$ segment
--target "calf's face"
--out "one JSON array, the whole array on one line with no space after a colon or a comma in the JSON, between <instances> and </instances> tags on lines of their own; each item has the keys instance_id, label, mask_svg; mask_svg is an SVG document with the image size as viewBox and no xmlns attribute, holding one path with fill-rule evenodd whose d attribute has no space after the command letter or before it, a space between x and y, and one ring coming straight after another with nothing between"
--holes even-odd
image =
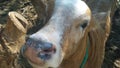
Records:
<instances>
[{"instance_id":1,"label":"calf's face","mask_svg":"<svg viewBox=\"0 0 120 68\"><path fill-rule=\"evenodd\" d=\"M81 44L77 45L78 43L84 35L84 34L87 29L89 25L90 17L91 17L89 8L88 7L83 1L79 0L56 0L55 3L54 11L50 19L46 25L40 30L37 32L31 35L30 35L25 44L21 49L21 52L22 54L34 68L39 68L56 67L54 68L59 67L62 62L62 61L66 56L68 57L74 53L78 46Z\"/></svg>"}]
</instances>

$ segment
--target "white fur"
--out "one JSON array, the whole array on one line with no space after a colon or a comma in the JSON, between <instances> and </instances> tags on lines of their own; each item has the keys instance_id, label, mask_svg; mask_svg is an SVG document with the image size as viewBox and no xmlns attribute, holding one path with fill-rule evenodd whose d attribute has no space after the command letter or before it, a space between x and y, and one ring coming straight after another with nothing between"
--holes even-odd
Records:
<instances>
[{"instance_id":1,"label":"white fur","mask_svg":"<svg viewBox=\"0 0 120 68\"><path fill-rule=\"evenodd\" d=\"M44 62L46 62L44 66L43 67L35 65L30 62L29 63L35 68L43 68L52 67L57 68L60 64L62 61L64 57L64 52L62 52L62 49L60 44L61 42L61 37L62 39L61 34L63 33L61 33L56 30L58 28L53 28L52 26L50 29L50 34L47 34L46 31L41 31L45 29L44 28L36 33L30 36L31 38L35 38L39 40L41 37L43 41L44 40L47 42L52 42L52 44L54 44L56 48L56 53L52 55L52 58L46 61ZM77 18L82 15L85 14L88 8L88 7L83 1L79 0L55 0L60 2L66 4L69 2L75 1L74 2L76 3L73 3L73 5L75 9L76 10L73 10L74 13L73 18ZM53 29L53 30L52 32L52 27ZM57 31L54 31L55 30Z\"/></svg>"},{"instance_id":2,"label":"white fur","mask_svg":"<svg viewBox=\"0 0 120 68\"><path fill-rule=\"evenodd\" d=\"M73 17L78 17L83 15L84 14L85 14L88 9L88 7L85 2L79 0L75 0L78 1L74 4L75 10L74 12L75 16Z\"/></svg>"}]
</instances>

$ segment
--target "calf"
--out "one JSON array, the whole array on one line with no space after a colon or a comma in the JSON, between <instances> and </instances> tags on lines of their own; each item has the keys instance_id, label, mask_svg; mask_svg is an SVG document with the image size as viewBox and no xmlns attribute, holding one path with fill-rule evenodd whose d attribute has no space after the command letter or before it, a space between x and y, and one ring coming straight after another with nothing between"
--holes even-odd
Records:
<instances>
[{"instance_id":1,"label":"calf","mask_svg":"<svg viewBox=\"0 0 120 68\"><path fill-rule=\"evenodd\" d=\"M21 49L21 52L22 54L34 68L46 68L50 67L57 68L79 68L80 66L83 62L83 60L86 55L86 48L89 47L88 45L87 47L87 42L92 42L90 46L92 45L94 45L94 41L95 42L99 43L99 35L102 41L100 43L102 44L99 46L103 46L105 41L103 40L106 38L105 31L104 33L100 32L102 33L99 32L99 28L95 27L96 23L93 22L94 20L91 20L91 13L90 9L89 8L83 1L79 0L55 0L55 5L53 13L48 22L42 29L35 33L31 35L30 35L25 44ZM84 66L90 68L92 67L90 64L91 61L92 63L91 59L89 60L90 57L89 57L86 63L86 66ZM91 51L89 52L91 56L92 50L92 49L90 49ZM101 65L99 64L95 67L92 68L95 68ZM93 50L96 46L92 46L93 48ZM101 36L103 33L105 36ZM97 35L97 30L99 34ZM98 53L98 54L102 54L103 53ZM99 26L100 24L97 23ZM91 57L93 58L94 55ZM96 36L96 38L93 37ZM97 52L95 53L99 52L96 50ZM101 25L100 28L101 30ZM95 62L98 63L100 62ZM90 23L90 19L91 21ZM101 51L103 52L103 50ZM106 31L106 28L105 29ZM109 34L109 31L108 32ZM88 40L90 41L87 41Z\"/></svg>"}]
</instances>

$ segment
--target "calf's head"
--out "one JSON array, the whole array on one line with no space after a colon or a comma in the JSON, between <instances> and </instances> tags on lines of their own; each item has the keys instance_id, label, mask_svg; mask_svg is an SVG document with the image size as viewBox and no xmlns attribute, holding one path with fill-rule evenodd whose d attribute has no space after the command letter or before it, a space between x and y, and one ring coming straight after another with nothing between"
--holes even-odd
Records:
<instances>
[{"instance_id":1,"label":"calf's head","mask_svg":"<svg viewBox=\"0 0 120 68\"><path fill-rule=\"evenodd\" d=\"M76 51L77 47L81 45L80 43L78 46L78 42L80 42L81 38L83 38L86 31L87 30L90 23L89 23L91 16L91 15L90 11L88 7L83 1L79 0L56 0L55 3L54 11L49 21L48 22L42 29L35 33L31 35L30 35L25 44L21 49L21 52L22 54L34 68L40 68L55 67L59 67L62 62L63 59L68 57L74 53Z\"/></svg>"}]
</instances>

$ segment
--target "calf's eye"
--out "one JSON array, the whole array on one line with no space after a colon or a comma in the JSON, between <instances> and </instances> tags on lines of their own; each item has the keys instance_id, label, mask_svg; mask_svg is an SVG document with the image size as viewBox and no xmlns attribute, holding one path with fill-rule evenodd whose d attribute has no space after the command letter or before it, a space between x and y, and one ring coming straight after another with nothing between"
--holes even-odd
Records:
<instances>
[{"instance_id":1,"label":"calf's eye","mask_svg":"<svg viewBox=\"0 0 120 68\"><path fill-rule=\"evenodd\" d=\"M79 25L84 29L85 29L88 23L88 21L86 20L82 22L83 23Z\"/></svg>"}]
</instances>

